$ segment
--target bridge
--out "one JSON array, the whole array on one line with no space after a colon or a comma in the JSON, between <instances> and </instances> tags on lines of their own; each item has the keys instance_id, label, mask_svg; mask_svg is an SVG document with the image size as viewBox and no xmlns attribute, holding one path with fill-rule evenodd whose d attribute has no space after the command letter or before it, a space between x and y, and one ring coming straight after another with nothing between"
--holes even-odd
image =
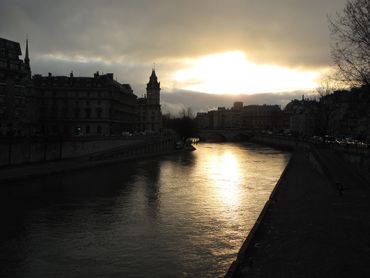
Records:
<instances>
[{"instance_id":1,"label":"bridge","mask_svg":"<svg viewBox=\"0 0 370 278\"><path fill-rule=\"evenodd\" d=\"M252 131L243 129L205 129L199 131L198 134L201 141L205 141L205 142L209 141L214 142L222 142L237 141L246 140L250 139L253 135L254 134Z\"/></svg>"}]
</instances>

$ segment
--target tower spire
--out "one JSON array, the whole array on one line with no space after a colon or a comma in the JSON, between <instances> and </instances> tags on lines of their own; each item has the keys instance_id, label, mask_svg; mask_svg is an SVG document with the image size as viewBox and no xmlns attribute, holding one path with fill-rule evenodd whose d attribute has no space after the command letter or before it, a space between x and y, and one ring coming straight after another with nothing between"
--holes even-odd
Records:
<instances>
[{"instance_id":1,"label":"tower spire","mask_svg":"<svg viewBox=\"0 0 370 278\"><path fill-rule=\"evenodd\" d=\"M26 40L26 47L25 60L28 60L29 62L29 58L28 43L28 35L27 33Z\"/></svg>"},{"instance_id":2,"label":"tower spire","mask_svg":"<svg viewBox=\"0 0 370 278\"><path fill-rule=\"evenodd\" d=\"M25 64L25 68L28 73L28 76L31 77L31 71L29 55L28 42L28 34L26 34L26 46L24 62Z\"/></svg>"}]
</instances>

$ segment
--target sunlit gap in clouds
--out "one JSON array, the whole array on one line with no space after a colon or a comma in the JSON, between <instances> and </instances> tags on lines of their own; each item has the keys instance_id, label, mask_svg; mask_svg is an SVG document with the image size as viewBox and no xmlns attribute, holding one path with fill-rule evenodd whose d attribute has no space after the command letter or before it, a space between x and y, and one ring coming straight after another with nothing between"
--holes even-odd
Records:
<instances>
[{"instance_id":1,"label":"sunlit gap in clouds","mask_svg":"<svg viewBox=\"0 0 370 278\"><path fill-rule=\"evenodd\" d=\"M185 62L189 67L178 71L173 74L172 79L185 90L198 91L207 93L226 94L248 94L270 92L284 92L298 90L306 90L318 87L317 81L322 73L319 71L314 71L295 69L273 65L261 65L250 62L242 51L233 51L223 53L204 56L194 60L189 60Z\"/></svg>"}]
</instances>

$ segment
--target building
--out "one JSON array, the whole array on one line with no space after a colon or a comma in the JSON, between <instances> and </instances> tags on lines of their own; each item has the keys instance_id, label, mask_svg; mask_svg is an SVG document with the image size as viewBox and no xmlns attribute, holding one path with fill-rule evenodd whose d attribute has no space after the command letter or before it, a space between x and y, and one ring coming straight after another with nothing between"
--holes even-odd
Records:
<instances>
[{"instance_id":1,"label":"building","mask_svg":"<svg viewBox=\"0 0 370 278\"><path fill-rule=\"evenodd\" d=\"M137 98L128 84L121 84L114 80L112 73L101 75L97 72L93 77L75 77L72 72L69 76L53 76L50 72L48 76L35 75L33 79L36 95L36 99L38 110L38 121L40 124L40 131L41 135L55 136L103 136L120 135L124 132L132 132L135 130L137 121L136 115L137 107Z\"/></svg>"},{"instance_id":2,"label":"building","mask_svg":"<svg viewBox=\"0 0 370 278\"><path fill-rule=\"evenodd\" d=\"M196 125L198 129L208 129L210 125L210 121L209 118L210 118L207 112L198 112L195 118Z\"/></svg>"},{"instance_id":3,"label":"building","mask_svg":"<svg viewBox=\"0 0 370 278\"><path fill-rule=\"evenodd\" d=\"M290 130L293 134L301 136L310 136L317 135L320 131L320 126L319 115L320 109L318 101L306 99L302 95L302 100L298 100L296 99L287 104L285 108L285 112L289 115L290 123Z\"/></svg>"},{"instance_id":4,"label":"building","mask_svg":"<svg viewBox=\"0 0 370 278\"><path fill-rule=\"evenodd\" d=\"M138 125L137 132L154 133L161 133L162 125L162 116L160 102L160 81L159 83L154 69L153 69L146 88L146 96L138 99Z\"/></svg>"},{"instance_id":5,"label":"building","mask_svg":"<svg viewBox=\"0 0 370 278\"><path fill-rule=\"evenodd\" d=\"M129 84L121 84L114 79L112 73L100 75L98 71L93 77L74 77L73 72L68 76L53 76L50 72L47 77L38 74L31 77L31 71L27 39L24 61L19 58L22 53L19 43L0 38L0 136L31 136L35 135L42 136L114 136L142 131L149 134L162 132L162 118L160 102L160 84L153 68L146 90L146 96L138 99Z\"/></svg>"},{"instance_id":6,"label":"building","mask_svg":"<svg viewBox=\"0 0 370 278\"><path fill-rule=\"evenodd\" d=\"M263 130L279 130L284 128L284 117L283 113L278 105L251 105L243 106L243 102L235 102L232 108L228 109L224 107L218 107L218 109L210 111L206 113L198 113L196 119L198 128L203 129L242 129L254 131Z\"/></svg>"},{"instance_id":7,"label":"building","mask_svg":"<svg viewBox=\"0 0 370 278\"><path fill-rule=\"evenodd\" d=\"M0 38L0 136L60 136L64 137L73 136L112 136L132 133L140 131L150 134L162 132L162 118L160 102L160 83L153 68L146 90L146 96L138 99L129 84L122 84L114 80L112 73L100 75L98 71L93 77L74 77L73 72L68 76L53 76L50 72L47 77L38 74L31 77L31 71L27 39L24 61L19 58L22 53L19 43Z\"/></svg>"},{"instance_id":8,"label":"building","mask_svg":"<svg viewBox=\"0 0 370 278\"><path fill-rule=\"evenodd\" d=\"M345 138L347 137L357 139L363 141L370 141L370 87L362 87L360 88L353 88L350 90L339 90L320 99L320 104L322 109L320 122L325 123L325 133L340 138Z\"/></svg>"},{"instance_id":9,"label":"building","mask_svg":"<svg viewBox=\"0 0 370 278\"><path fill-rule=\"evenodd\" d=\"M281 119L282 121L282 113L281 108L277 105L269 105L263 104L265 105L249 105L244 107L242 113L242 128L249 130L280 130L282 127Z\"/></svg>"},{"instance_id":10,"label":"building","mask_svg":"<svg viewBox=\"0 0 370 278\"><path fill-rule=\"evenodd\" d=\"M0 136L23 136L28 135L33 132L34 126L34 120L32 113L34 110L31 106L33 105L32 96L33 91L30 78L31 74L31 71L28 54L28 41L26 41L26 52L24 61L18 57L22 55L20 43L1 38L0 39Z\"/></svg>"}]
</instances>

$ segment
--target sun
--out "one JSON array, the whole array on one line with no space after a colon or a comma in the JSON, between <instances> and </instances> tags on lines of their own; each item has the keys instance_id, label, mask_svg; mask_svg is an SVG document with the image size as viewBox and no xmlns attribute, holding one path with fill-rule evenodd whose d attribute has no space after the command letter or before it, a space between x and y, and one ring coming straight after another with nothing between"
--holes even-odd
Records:
<instances>
[{"instance_id":1,"label":"sun","mask_svg":"<svg viewBox=\"0 0 370 278\"><path fill-rule=\"evenodd\" d=\"M273 92L284 92L298 90L306 90L318 87L317 80L322 73L318 71L307 71L272 65L261 65L250 62L242 51L231 51L222 53L209 55L185 62L186 67L174 73L172 78L175 83L183 89L188 90L208 93L225 94L247 94Z\"/></svg>"}]
</instances>

